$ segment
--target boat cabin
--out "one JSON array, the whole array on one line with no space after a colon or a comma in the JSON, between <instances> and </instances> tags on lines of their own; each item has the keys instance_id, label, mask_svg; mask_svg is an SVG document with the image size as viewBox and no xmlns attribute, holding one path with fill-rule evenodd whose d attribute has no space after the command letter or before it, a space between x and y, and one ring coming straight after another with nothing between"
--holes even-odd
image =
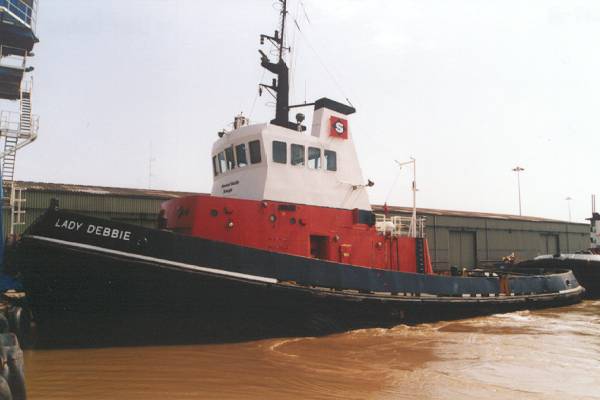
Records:
<instances>
[{"instance_id":1,"label":"boat cabin","mask_svg":"<svg viewBox=\"0 0 600 400\"><path fill-rule=\"evenodd\" d=\"M310 133L304 131L301 125L295 130L271 124L244 125L245 121L238 117L239 128L225 134L214 144L212 152L212 166L214 177L212 195L247 200L270 200L350 210L372 210L349 128L348 117L355 109L325 98L315 102L314 120Z\"/></svg>"}]
</instances>

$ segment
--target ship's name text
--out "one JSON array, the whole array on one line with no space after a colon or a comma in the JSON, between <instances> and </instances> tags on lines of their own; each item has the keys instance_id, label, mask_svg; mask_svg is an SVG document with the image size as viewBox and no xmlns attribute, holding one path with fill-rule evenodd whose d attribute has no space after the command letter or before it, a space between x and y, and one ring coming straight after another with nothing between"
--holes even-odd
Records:
<instances>
[{"instance_id":1,"label":"ship's name text","mask_svg":"<svg viewBox=\"0 0 600 400\"><path fill-rule=\"evenodd\" d=\"M223 189L223 193L230 193L234 190L233 189L232 187L239 184L239 180L237 180L224 184L222 184L221 187Z\"/></svg>"},{"instance_id":2,"label":"ship's name text","mask_svg":"<svg viewBox=\"0 0 600 400\"><path fill-rule=\"evenodd\" d=\"M131 239L131 232L129 231L99 225L89 224L83 229L82 229L86 223L67 219L63 220L58 218L55 223L54 227L70 231L80 232L84 232L88 234L93 235L128 241Z\"/></svg>"}]
</instances>

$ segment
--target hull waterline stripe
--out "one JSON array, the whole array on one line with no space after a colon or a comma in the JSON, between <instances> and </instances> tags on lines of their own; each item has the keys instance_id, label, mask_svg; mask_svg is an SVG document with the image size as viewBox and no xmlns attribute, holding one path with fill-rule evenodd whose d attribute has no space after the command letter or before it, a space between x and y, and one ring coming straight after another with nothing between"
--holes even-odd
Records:
<instances>
[{"instance_id":1,"label":"hull waterline stripe","mask_svg":"<svg viewBox=\"0 0 600 400\"><path fill-rule=\"evenodd\" d=\"M258 276L204 267L183 263L147 256L99 247L97 246L67 241L34 235L26 235L25 237L48 242L95 251L132 258L140 260L168 265L212 274L232 277L242 279L274 284L279 283L277 279Z\"/></svg>"}]
</instances>

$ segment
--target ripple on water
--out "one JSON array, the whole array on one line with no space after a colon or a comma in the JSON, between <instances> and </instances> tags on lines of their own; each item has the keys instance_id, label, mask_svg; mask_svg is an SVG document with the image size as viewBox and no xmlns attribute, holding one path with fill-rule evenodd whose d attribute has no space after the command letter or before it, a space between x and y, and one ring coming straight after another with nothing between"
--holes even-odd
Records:
<instances>
[{"instance_id":1,"label":"ripple on water","mask_svg":"<svg viewBox=\"0 0 600 400\"><path fill-rule=\"evenodd\" d=\"M27 379L30 397L50 400L97 399L138 400L150 398L189 399L202 398L225 399L233 398L252 399L276 398L297 399L412 399L483 398L497 400L509 398L542 399L599 399L600 375L600 300L558 309L527 311L461 320L411 326L401 325L388 329L364 329L323 337L299 337L230 344L214 345L36 351L26 350Z\"/></svg>"}]
</instances>

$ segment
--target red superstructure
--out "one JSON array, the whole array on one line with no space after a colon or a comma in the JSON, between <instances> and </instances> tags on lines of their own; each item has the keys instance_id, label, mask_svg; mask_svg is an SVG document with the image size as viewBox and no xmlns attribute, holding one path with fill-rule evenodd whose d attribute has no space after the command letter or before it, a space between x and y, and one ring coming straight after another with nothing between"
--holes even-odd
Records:
<instances>
[{"instance_id":1,"label":"red superstructure","mask_svg":"<svg viewBox=\"0 0 600 400\"><path fill-rule=\"evenodd\" d=\"M163 215L166 219L166 228L177 232L208 239L276 252L328 260L352 265L406 272L418 272L416 238L400 235L387 234L378 229L369 219L371 214L355 210L345 210L314 206L285 203L274 201L257 201L209 196L193 196L167 201L163 206ZM424 243L423 253L425 273L432 273L426 239L422 239Z\"/></svg>"}]
</instances>

